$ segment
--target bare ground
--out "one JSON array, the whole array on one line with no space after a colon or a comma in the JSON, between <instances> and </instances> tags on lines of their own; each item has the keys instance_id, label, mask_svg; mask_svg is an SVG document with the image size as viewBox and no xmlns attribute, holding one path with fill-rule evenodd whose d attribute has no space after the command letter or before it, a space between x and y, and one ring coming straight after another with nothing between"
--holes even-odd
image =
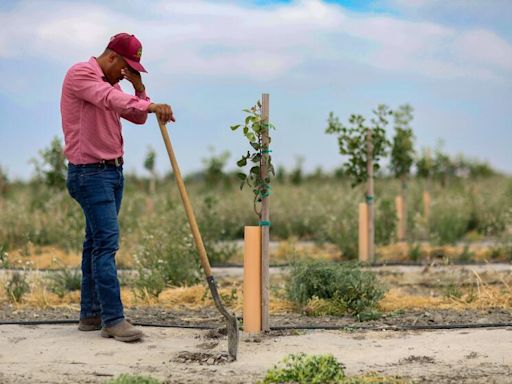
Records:
<instances>
[{"instance_id":1,"label":"bare ground","mask_svg":"<svg viewBox=\"0 0 512 384\"><path fill-rule=\"evenodd\" d=\"M359 322L353 317L310 317L297 313L271 314L271 325L281 327L341 327L338 331L306 330L274 331L260 338L247 338L240 346L239 361L223 364L222 354L225 350L225 338L212 337L212 331L170 328L144 327L147 337L142 343L128 344L103 339L96 333L84 333L76 331L76 325L38 325L32 326L0 325L0 384L47 383L103 383L115 375L122 373L139 373L157 377L168 383L254 383L262 379L267 369L289 353L333 353L347 368L347 373L351 375L373 371L387 375L399 375L421 383L512 383L512 328L488 329L463 329L428 331L390 331L393 327L469 324L512 324L512 310L505 308L468 309L442 309L434 307L386 312L378 320ZM400 287L405 294L436 296L451 284L474 284L475 279L488 286L509 281L512 266L508 264L476 266L449 266L435 265L419 267L377 267L376 271L382 280L392 287ZM125 313L137 323L194 326L223 327L223 321L215 309L208 307L194 309L153 307L128 307ZM33 308L0 303L0 321L78 320L78 305L41 308ZM219 268L214 273L229 282L241 278L240 268ZM282 269L272 269L277 279Z\"/></svg>"},{"instance_id":2,"label":"bare ground","mask_svg":"<svg viewBox=\"0 0 512 384\"><path fill-rule=\"evenodd\" d=\"M372 371L387 375L399 375L421 383L509 383L512 375L512 329L493 329L398 332L392 331L303 331L294 333L276 334L259 338L244 338L240 345L239 358L236 362L219 364L184 359L180 352L199 353L214 357L225 352L226 340L216 338L211 332L198 330L144 327L146 338L142 342L129 344L101 338L97 332L80 332L72 325L21 326L15 325L2 325L0 329L0 382L7 384L46 383L103 383L113 376L123 373L147 374L170 383L254 383L263 378L266 371L287 354L301 352L312 353L331 353L346 366L347 374L352 375Z\"/></svg>"}]
</instances>

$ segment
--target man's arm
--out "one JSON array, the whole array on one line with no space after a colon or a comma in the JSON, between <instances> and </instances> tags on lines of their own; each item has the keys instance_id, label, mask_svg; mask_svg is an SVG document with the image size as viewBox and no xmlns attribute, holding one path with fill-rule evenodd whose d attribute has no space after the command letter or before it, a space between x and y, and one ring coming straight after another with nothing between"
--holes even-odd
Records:
<instances>
[{"instance_id":1,"label":"man's arm","mask_svg":"<svg viewBox=\"0 0 512 384\"><path fill-rule=\"evenodd\" d=\"M143 124L146 122L147 118L148 110L144 111L134 111L126 113L121 114L121 117L135 124ZM150 98L146 95L145 90L139 91L135 90L135 96L141 99L146 100L151 102Z\"/></svg>"},{"instance_id":2,"label":"man's arm","mask_svg":"<svg viewBox=\"0 0 512 384\"><path fill-rule=\"evenodd\" d=\"M125 93L109 84L108 82L99 80L93 71L85 67L78 67L72 74L72 88L77 96L105 110L108 109L115 111L122 115L132 112L147 112L151 102Z\"/></svg>"},{"instance_id":3,"label":"man's arm","mask_svg":"<svg viewBox=\"0 0 512 384\"><path fill-rule=\"evenodd\" d=\"M125 79L132 83L134 89L137 97L144 98L149 101L149 99L146 95L145 91L145 87L142 81L142 78L140 73L128 67L124 68L121 71ZM152 104L148 108L148 112L153 112L157 114L158 119L165 123L169 121L175 122L172 110L170 106L166 104ZM143 121L139 124L143 124L147 120L147 115L143 116L136 116L136 118L141 119L143 118ZM135 122L135 121L129 119L130 121Z\"/></svg>"}]
</instances>

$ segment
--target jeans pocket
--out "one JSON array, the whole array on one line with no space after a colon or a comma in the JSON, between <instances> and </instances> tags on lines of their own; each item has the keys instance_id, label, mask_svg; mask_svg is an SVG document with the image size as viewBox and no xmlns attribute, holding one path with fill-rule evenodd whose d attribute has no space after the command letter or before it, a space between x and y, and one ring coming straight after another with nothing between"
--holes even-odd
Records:
<instances>
[{"instance_id":1,"label":"jeans pocket","mask_svg":"<svg viewBox=\"0 0 512 384\"><path fill-rule=\"evenodd\" d=\"M78 175L75 173L68 173L66 181L66 186L69 193L72 198L76 199L78 188Z\"/></svg>"}]
</instances>

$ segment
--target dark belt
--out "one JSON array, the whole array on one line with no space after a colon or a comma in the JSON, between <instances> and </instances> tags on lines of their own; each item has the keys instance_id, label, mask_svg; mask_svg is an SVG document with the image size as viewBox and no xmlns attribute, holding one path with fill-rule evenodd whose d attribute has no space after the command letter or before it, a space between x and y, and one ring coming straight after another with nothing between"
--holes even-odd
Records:
<instances>
[{"instance_id":1,"label":"dark belt","mask_svg":"<svg viewBox=\"0 0 512 384\"><path fill-rule=\"evenodd\" d=\"M72 165L78 167L103 167L107 166L118 167L122 166L124 162L123 157L119 157L119 158L108 160L103 160L99 162L94 163L82 164L77 164L69 163Z\"/></svg>"}]
</instances>

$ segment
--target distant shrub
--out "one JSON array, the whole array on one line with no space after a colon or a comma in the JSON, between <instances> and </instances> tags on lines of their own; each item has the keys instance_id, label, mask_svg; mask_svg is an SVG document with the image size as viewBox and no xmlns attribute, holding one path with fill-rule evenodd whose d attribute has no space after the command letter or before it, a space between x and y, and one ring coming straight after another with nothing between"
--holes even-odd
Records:
<instances>
[{"instance_id":1,"label":"distant shrub","mask_svg":"<svg viewBox=\"0 0 512 384\"><path fill-rule=\"evenodd\" d=\"M328 241L335 244L340 251L344 259L353 260L358 259L358 222L356 208L348 209L337 215L327 213L323 218L323 222L319 225L322 229L320 240Z\"/></svg>"},{"instance_id":2,"label":"distant shrub","mask_svg":"<svg viewBox=\"0 0 512 384\"><path fill-rule=\"evenodd\" d=\"M203 200L203 205L200 210L201 214L198 218L198 223L210 263L214 265L224 263L232 257L236 253L237 249L235 245L221 242L227 238L231 237L226 227L228 227L224 214L219 210L218 201L213 195L208 194Z\"/></svg>"},{"instance_id":3,"label":"distant shrub","mask_svg":"<svg viewBox=\"0 0 512 384\"><path fill-rule=\"evenodd\" d=\"M432 240L442 244L452 244L462 239L467 231L468 225L470 218L470 213L469 208L462 197L455 196L457 197L449 197L437 202L432 207L432 212L429 222L430 232Z\"/></svg>"},{"instance_id":4,"label":"distant shrub","mask_svg":"<svg viewBox=\"0 0 512 384\"><path fill-rule=\"evenodd\" d=\"M166 286L177 286L193 284L199 281L200 271L196 251L192 241L192 235L187 231L188 227L177 226L171 231L155 230L152 235L146 235L143 243L137 256L137 267L139 275L134 282L135 293L141 297L145 297L147 293L157 298Z\"/></svg>"},{"instance_id":5,"label":"distant shrub","mask_svg":"<svg viewBox=\"0 0 512 384\"><path fill-rule=\"evenodd\" d=\"M376 244L387 244L391 243L394 239L397 223L397 218L396 214L395 205L392 200L383 198L384 199L379 199L376 203L375 235Z\"/></svg>"},{"instance_id":6,"label":"distant shrub","mask_svg":"<svg viewBox=\"0 0 512 384\"><path fill-rule=\"evenodd\" d=\"M300 261L292 265L286 286L288 298L295 303L303 307L320 299L329 302L331 309L326 314L338 315L348 313L365 317L369 313L375 310L379 301L383 298L385 290L378 281L375 274L369 271L363 271L356 263L347 263L341 264L322 261ZM323 306L324 312L327 307Z\"/></svg>"}]
</instances>

